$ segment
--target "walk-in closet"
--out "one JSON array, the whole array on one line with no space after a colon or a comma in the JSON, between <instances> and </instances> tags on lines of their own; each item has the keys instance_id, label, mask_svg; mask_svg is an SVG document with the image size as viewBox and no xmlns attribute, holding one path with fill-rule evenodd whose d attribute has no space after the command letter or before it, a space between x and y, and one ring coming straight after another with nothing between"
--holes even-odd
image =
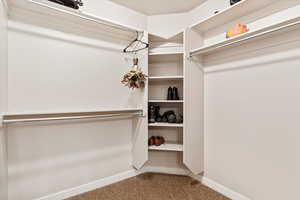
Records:
<instances>
[{"instance_id":1,"label":"walk-in closet","mask_svg":"<svg viewBox=\"0 0 300 200\"><path fill-rule=\"evenodd\" d=\"M81 0L0 0L0 200L299 200L298 181L300 177L299 141L300 89L300 0Z\"/></svg>"}]
</instances>

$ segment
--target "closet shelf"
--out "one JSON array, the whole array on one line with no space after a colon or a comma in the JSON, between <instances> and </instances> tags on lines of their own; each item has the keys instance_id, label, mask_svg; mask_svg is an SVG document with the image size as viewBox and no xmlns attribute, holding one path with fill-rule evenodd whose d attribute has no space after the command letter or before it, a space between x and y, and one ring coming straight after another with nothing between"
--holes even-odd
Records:
<instances>
[{"instance_id":1,"label":"closet shelf","mask_svg":"<svg viewBox=\"0 0 300 200\"><path fill-rule=\"evenodd\" d=\"M151 52L150 51L149 56L156 56L171 55L178 55L183 54L183 51L173 51L175 52L170 51L168 52Z\"/></svg>"},{"instance_id":2,"label":"closet shelf","mask_svg":"<svg viewBox=\"0 0 300 200\"><path fill-rule=\"evenodd\" d=\"M147 102L152 103L184 103L184 100L150 100Z\"/></svg>"},{"instance_id":3,"label":"closet shelf","mask_svg":"<svg viewBox=\"0 0 300 200\"><path fill-rule=\"evenodd\" d=\"M121 31L120 34L124 34L126 31L127 33L126 34L135 34L137 30L138 31L140 32L143 30L138 30L134 28L117 23L114 22L109 20L100 18L97 16L80 10L76 10L56 3L50 2L46 0L25 0L21 1L15 1L13 5L11 6L16 6L18 8L24 8L32 12L37 13L43 13L43 15L48 15L54 18L56 17L54 16L65 17L71 17L73 18L68 18L64 20L71 20L76 17L77 23L77 24L86 25L90 22L96 23L104 27L102 28L105 29L112 29L116 30Z\"/></svg>"},{"instance_id":4,"label":"closet shelf","mask_svg":"<svg viewBox=\"0 0 300 200\"><path fill-rule=\"evenodd\" d=\"M205 32L209 30L220 26L233 21L241 17L263 8L268 5L276 1L276 0L243 0L234 5L220 12L219 13L205 19L191 26L191 28L201 32Z\"/></svg>"},{"instance_id":5,"label":"closet shelf","mask_svg":"<svg viewBox=\"0 0 300 200\"><path fill-rule=\"evenodd\" d=\"M150 75L149 80L167 80L165 81L170 80L183 80L184 78L184 76L153 76L151 77Z\"/></svg>"},{"instance_id":6,"label":"closet shelf","mask_svg":"<svg viewBox=\"0 0 300 200\"><path fill-rule=\"evenodd\" d=\"M159 146L149 146L149 150L160 151L169 151L182 152L183 150L183 146L184 145L180 144L167 143Z\"/></svg>"},{"instance_id":7,"label":"closet shelf","mask_svg":"<svg viewBox=\"0 0 300 200\"><path fill-rule=\"evenodd\" d=\"M149 127L178 127L179 128L183 127L183 124L169 123L149 123Z\"/></svg>"},{"instance_id":8,"label":"closet shelf","mask_svg":"<svg viewBox=\"0 0 300 200\"><path fill-rule=\"evenodd\" d=\"M249 42L253 41L262 37L266 37L278 32L282 32L286 31L290 28L300 25L300 17L299 17L292 19L273 25L254 30L232 38L230 39L224 39L223 41L213 44L209 45L190 51L190 56L199 55L203 55L216 51L231 47L236 45L240 45Z\"/></svg>"}]
</instances>

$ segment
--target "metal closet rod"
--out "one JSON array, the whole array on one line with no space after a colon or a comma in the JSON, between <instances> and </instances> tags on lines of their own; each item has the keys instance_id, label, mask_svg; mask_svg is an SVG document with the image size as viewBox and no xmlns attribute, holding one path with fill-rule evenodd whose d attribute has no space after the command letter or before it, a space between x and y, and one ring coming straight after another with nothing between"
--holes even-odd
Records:
<instances>
[{"instance_id":1,"label":"metal closet rod","mask_svg":"<svg viewBox=\"0 0 300 200\"><path fill-rule=\"evenodd\" d=\"M44 7L61 12L78 17L82 19L98 23L99 24L100 24L112 27L112 28L116 28L120 30L134 32L141 32L143 31L133 29L131 28L120 25L107 22L105 22L105 20L90 15L85 13L78 13L70 11L56 7L43 3L33 0L27 0L28 2Z\"/></svg>"},{"instance_id":2,"label":"metal closet rod","mask_svg":"<svg viewBox=\"0 0 300 200\"><path fill-rule=\"evenodd\" d=\"M62 113L40 114L36 114L8 115L4 115L3 118L2 123L5 124L19 123L32 122L52 121L71 120L92 119L110 119L115 118L136 117L143 117L143 110L140 110L136 109L138 110L133 110L107 111L88 112L66 113Z\"/></svg>"}]
</instances>

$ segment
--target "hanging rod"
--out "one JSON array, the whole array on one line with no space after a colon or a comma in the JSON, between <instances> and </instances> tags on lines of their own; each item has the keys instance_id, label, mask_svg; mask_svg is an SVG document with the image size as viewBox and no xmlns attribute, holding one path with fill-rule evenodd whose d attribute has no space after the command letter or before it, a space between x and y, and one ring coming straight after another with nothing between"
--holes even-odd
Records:
<instances>
[{"instance_id":1,"label":"hanging rod","mask_svg":"<svg viewBox=\"0 0 300 200\"><path fill-rule=\"evenodd\" d=\"M141 109L126 109L122 110L99 111L89 112L84 112L62 113L51 113L23 114L14 114L4 115L2 121L3 124L21 123L30 122L54 121L67 120L71 120L92 119L108 119L112 118L143 117L143 110Z\"/></svg>"},{"instance_id":2,"label":"hanging rod","mask_svg":"<svg viewBox=\"0 0 300 200\"><path fill-rule=\"evenodd\" d=\"M47 8L57 11L74 16L78 17L85 20L90 21L103 25L109 26L113 28L117 28L117 29L125 31L135 32L138 30L121 25L111 23L92 15L82 12L78 13L66 10L67 9L64 9L53 6L33 0L27 0L28 2ZM141 31L139 30L139 32L143 32Z\"/></svg>"}]
</instances>

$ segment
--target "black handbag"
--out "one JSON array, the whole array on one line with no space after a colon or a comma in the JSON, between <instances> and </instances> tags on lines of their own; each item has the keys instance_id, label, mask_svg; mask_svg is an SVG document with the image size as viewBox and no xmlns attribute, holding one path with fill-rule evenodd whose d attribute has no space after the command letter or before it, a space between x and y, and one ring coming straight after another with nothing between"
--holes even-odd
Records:
<instances>
[{"instance_id":1,"label":"black handbag","mask_svg":"<svg viewBox=\"0 0 300 200\"><path fill-rule=\"evenodd\" d=\"M83 6L83 2L80 0L49 0L49 1L57 3L74 9L79 9L79 6Z\"/></svg>"},{"instance_id":2,"label":"black handbag","mask_svg":"<svg viewBox=\"0 0 300 200\"><path fill-rule=\"evenodd\" d=\"M230 5L233 5L239 2L240 1L242 0L230 0Z\"/></svg>"}]
</instances>

